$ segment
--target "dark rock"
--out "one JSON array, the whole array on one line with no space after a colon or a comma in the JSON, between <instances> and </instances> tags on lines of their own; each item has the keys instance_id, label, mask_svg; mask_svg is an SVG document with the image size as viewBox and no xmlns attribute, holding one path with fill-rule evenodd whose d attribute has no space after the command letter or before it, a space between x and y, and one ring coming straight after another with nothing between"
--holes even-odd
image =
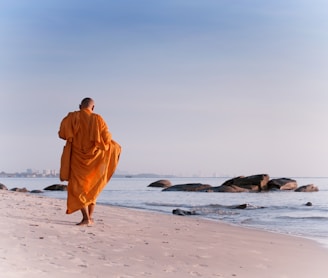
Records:
<instances>
[{"instance_id":1,"label":"dark rock","mask_svg":"<svg viewBox=\"0 0 328 278\"><path fill-rule=\"evenodd\" d=\"M238 209L246 209L247 208L247 204L243 204L239 205L231 208Z\"/></svg>"},{"instance_id":2,"label":"dark rock","mask_svg":"<svg viewBox=\"0 0 328 278\"><path fill-rule=\"evenodd\" d=\"M238 177L225 181L222 185L223 186L233 186L231 185L237 186L241 188L247 189L251 191L258 191L267 190L267 186L269 179L269 175L265 174L258 174L260 175L245 176L247 177L242 176Z\"/></svg>"},{"instance_id":3,"label":"dark rock","mask_svg":"<svg viewBox=\"0 0 328 278\"><path fill-rule=\"evenodd\" d=\"M43 191L41 190L33 190L29 192L31 193L35 193L36 194L43 193Z\"/></svg>"},{"instance_id":4,"label":"dark rock","mask_svg":"<svg viewBox=\"0 0 328 278\"><path fill-rule=\"evenodd\" d=\"M288 178L280 178L276 179L273 179L268 182L268 186L267 184L269 190L275 189L284 190L294 190L297 188L297 184L296 180L295 180Z\"/></svg>"},{"instance_id":5,"label":"dark rock","mask_svg":"<svg viewBox=\"0 0 328 278\"><path fill-rule=\"evenodd\" d=\"M24 192L22 193L30 192L25 188L12 188L11 191L20 192Z\"/></svg>"},{"instance_id":6,"label":"dark rock","mask_svg":"<svg viewBox=\"0 0 328 278\"><path fill-rule=\"evenodd\" d=\"M54 184L45 188L44 189L44 190L55 191L67 191L67 185L58 184Z\"/></svg>"},{"instance_id":7,"label":"dark rock","mask_svg":"<svg viewBox=\"0 0 328 278\"><path fill-rule=\"evenodd\" d=\"M189 184L184 184L174 185L170 187L164 189L161 191L186 191L190 192L201 191L212 187L211 185L198 183L187 183Z\"/></svg>"},{"instance_id":8,"label":"dark rock","mask_svg":"<svg viewBox=\"0 0 328 278\"><path fill-rule=\"evenodd\" d=\"M312 206L312 203L310 202L308 202L304 205L307 206Z\"/></svg>"},{"instance_id":9,"label":"dark rock","mask_svg":"<svg viewBox=\"0 0 328 278\"><path fill-rule=\"evenodd\" d=\"M8 190L8 189L4 184L0 183L0 190Z\"/></svg>"},{"instance_id":10,"label":"dark rock","mask_svg":"<svg viewBox=\"0 0 328 278\"><path fill-rule=\"evenodd\" d=\"M215 192L232 193L248 192L251 190L234 185L220 185L222 186L214 187L207 189L206 189L202 191L209 192Z\"/></svg>"},{"instance_id":11,"label":"dark rock","mask_svg":"<svg viewBox=\"0 0 328 278\"><path fill-rule=\"evenodd\" d=\"M257 206L249 204L245 204L247 203L243 204L230 206L228 206L228 208L233 209L262 209L266 207L261 206Z\"/></svg>"},{"instance_id":12,"label":"dark rock","mask_svg":"<svg viewBox=\"0 0 328 278\"><path fill-rule=\"evenodd\" d=\"M168 180L159 180L157 181L156 181L148 185L148 187L152 187L165 188L172 186L171 182Z\"/></svg>"},{"instance_id":13,"label":"dark rock","mask_svg":"<svg viewBox=\"0 0 328 278\"><path fill-rule=\"evenodd\" d=\"M174 209L172 212L173 214L178 215L184 216L189 215L196 215L196 212L194 211L190 211L184 210L177 208L179 209Z\"/></svg>"},{"instance_id":14,"label":"dark rock","mask_svg":"<svg viewBox=\"0 0 328 278\"><path fill-rule=\"evenodd\" d=\"M301 186L296 189L295 188L295 192L315 192L319 191L318 187L314 186L316 185L311 184L307 185Z\"/></svg>"}]
</instances>

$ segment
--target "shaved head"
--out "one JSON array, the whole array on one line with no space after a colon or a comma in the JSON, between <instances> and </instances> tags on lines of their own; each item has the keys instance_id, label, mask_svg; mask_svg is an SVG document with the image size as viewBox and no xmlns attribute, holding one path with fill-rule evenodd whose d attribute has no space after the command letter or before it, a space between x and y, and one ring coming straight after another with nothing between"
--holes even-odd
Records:
<instances>
[{"instance_id":1,"label":"shaved head","mask_svg":"<svg viewBox=\"0 0 328 278\"><path fill-rule=\"evenodd\" d=\"M93 110L94 104L94 100L92 98L86 97L88 98L84 98L81 102L80 107L80 109L86 108L90 108L88 109Z\"/></svg>"}]
</instances>

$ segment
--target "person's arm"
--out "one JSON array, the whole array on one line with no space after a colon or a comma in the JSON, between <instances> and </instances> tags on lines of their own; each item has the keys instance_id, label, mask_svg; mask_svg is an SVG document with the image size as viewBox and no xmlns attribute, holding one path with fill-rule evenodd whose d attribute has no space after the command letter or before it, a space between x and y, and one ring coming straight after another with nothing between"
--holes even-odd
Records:
<instances>
[{"instance_id":1,"label":"person's arm","mask_svg":"<svg viewBox=\"0 0 328 278\"><path fill-rule=\"evenodd\" d=\"M64 140L68 139L66 137L65 130L66 132L67 121L67 117L69 116L66 116L61 122L60 127L58 133L59 138L63 139Z\"/></svg>"}]
</instances>

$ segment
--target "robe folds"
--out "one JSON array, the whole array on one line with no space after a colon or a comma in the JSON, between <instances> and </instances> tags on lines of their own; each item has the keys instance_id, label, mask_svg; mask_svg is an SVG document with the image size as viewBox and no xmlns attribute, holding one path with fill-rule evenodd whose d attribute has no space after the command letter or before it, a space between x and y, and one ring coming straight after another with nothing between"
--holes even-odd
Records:
<instances>
[{"instance_id":1,"label":"robe folds","mask_svg":"<svg viewBox=\"0 0 328 278\"><path fill-rule=\"evenodd\" d=\"M66 213L69 214L81 209L91 204L95 204L99 194L104 188L114 173L118 163L121 150L121 146L113 140L106 123L100 115L93 113L87 109L83 109L79 111L71 112L62 120L58 134L60 138L68 141L72 143L70 162L70 172L68 182L67 209ZM64 167L65 161L61 161L61 167Z\"/></svg>"}]
</instances>

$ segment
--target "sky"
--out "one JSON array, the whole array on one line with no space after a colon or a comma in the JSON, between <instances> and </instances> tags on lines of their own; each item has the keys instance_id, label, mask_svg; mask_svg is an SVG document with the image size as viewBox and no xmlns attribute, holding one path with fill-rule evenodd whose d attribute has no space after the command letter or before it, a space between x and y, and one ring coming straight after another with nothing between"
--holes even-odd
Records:
<instances>
[{"instance_id":1,"label":"sky","mask_svg":"<svg viewBox=\"0 0 328 278\"><path fill-rule=\"evenodd\" d=\"M0 95L2 102L0 113L0 172L19 172L28 169L59 169L60 155L65 142L58 138L59 124L68 112L78 110L79 103L85 97L91 97L96 101L95 112L104 118L114 139L122 145L122 152L117 172L132 174L144 173L169 174L181 176L239 176L265 173L275 177L301 177L328 176L328 2L323 0L276 0L272 1L254 0L123 0L119 1L109 0L0 0Z\"/></svg>"}]
</instances>

